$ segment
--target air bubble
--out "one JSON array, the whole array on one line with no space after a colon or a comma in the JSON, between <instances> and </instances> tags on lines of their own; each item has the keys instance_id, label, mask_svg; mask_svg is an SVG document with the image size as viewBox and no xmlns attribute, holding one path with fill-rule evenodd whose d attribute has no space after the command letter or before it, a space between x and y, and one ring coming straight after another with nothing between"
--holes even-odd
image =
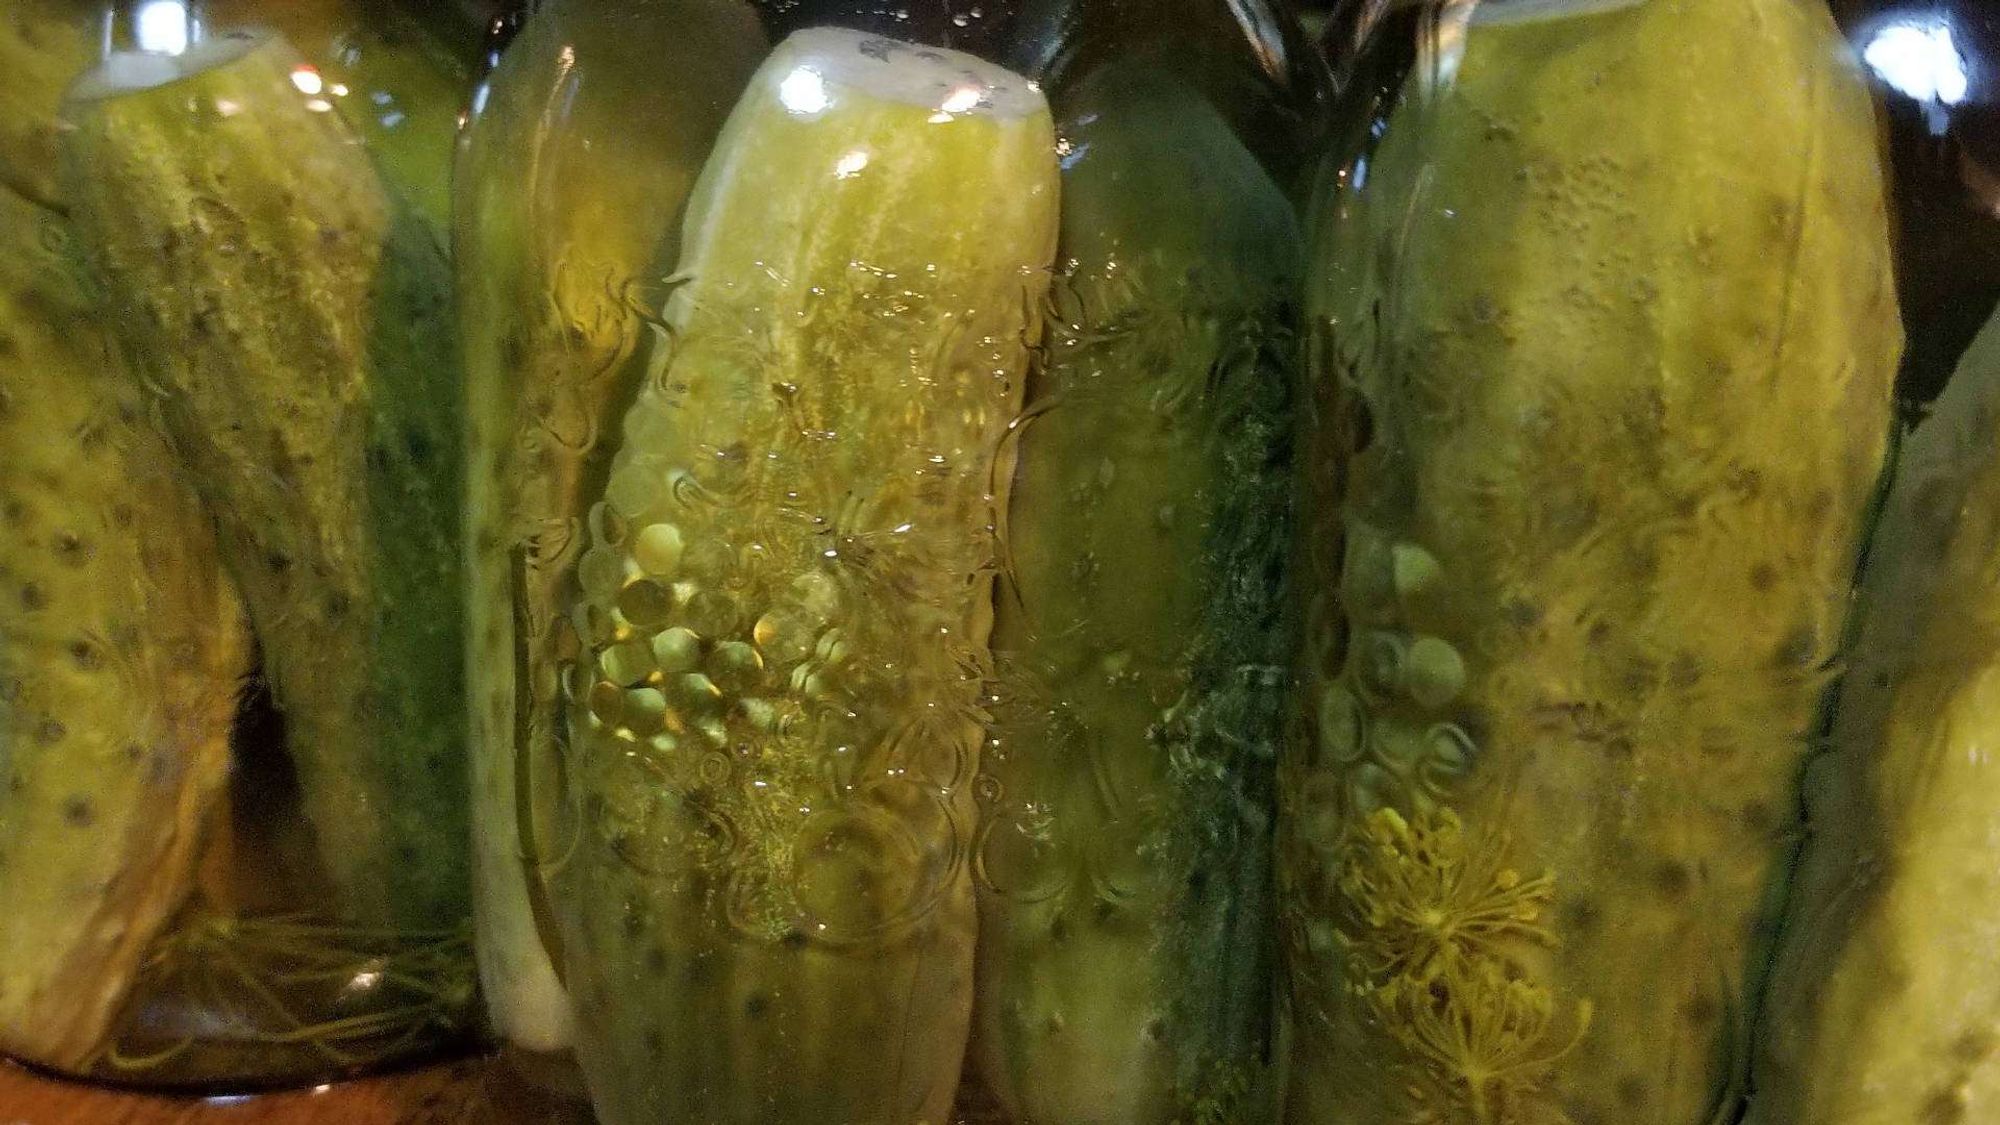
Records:
<instances>
[{"instance_id":1,"label":"air bubble","mask_svg":"<svg viewBox=\"0 0 2000 1125\"><path fill-rule=\"evenodd\" d=\"M624 703L624 691L620 685L606 681L600 681L593 685L589 694L588 705L590 714L606 726L616 726L621 722Z\"/></svg>"},{"instance_id":2,"label":"air bubble","mask_svg":"<svg viewBox=\"0 0 2000 1125\"><path fill-rule=\"evenodd\" d=\"M1408 646L1403 664L1402 678L1404 687L1411 699L1424 707L1434 709L1442 707L1455 699L1464 688L1467 673L1463 659L1452 645L1437 637L1425 636L1418 638Z\"/></svg>"},{"instance_id":3,"label":"air bubble","mask_svg":"<svg viewBox=\"0 0 2000 1125\"><path fill-rule=\"evenodd\" d=\"M701 654L701 643L697 634L683 626L665 630L653 639L651 646L654 659L660 669L670 674L691 671L699 667Z\"/></svg>"},{"instance_id":4,"label":"air bubble","mask_svg":"<svg viewBox=\"0 0 2000 1125\"><path fill-rule=\"evenodd\" d=\"M609 647L599 655L599 667L605 678L622 686L632 686L641 683L655 671L656 665L650 646L640 641L629 641Z\"/></svg>"},{"instance_id":5,"label":"air bubble","mask_svg":"<svg viewBox=\"0 0 2000 1125\"><path fill-rule=\"evenodd\" d=\"M1034 831L1009 810L985 819L973 856L975 881L986 891L1019 902L1037 902L1050 899L1065 889L1067 879L1059 850L1046 833Z\"/></svg>"},{"instance_id":6,"label":"air bubble","mask_svg":"<svg viewBox=\"0 0 2000 1125\"><path fill-rule=\"evenodd\" d=\"M1454 724L1437 724L1426 733L1427 753L1421 767L1420 778L1428 789L1441 794L1471 770L1477 751L1476 746L1467 731Z\"/></svg>"},{"instance_id":7,"label":"air bubble","mask_svg":"<svg viewBox=\"0 0 2000 1125\"><path fill-rule=\"evenodd\" d=\"M716 590L699 590L688 599L684 607L684 616L690 627L705 635L720 636L734 633L741 621L741 614L735 598Z\"/></svg>"},{"instance_id":8,"label":"air bubble","mask_svg":"<svg viewBox=\"0 0 2000 1125\"><path fill-rule=\"evenodd\" d=\"M655 688L646 687L626 691L623 716L625 727L638 737L645 738L660 734L664 730L667 706L664 694Z\"/></svg>"},{"instance_id":9,"label":"air bubble","mask_svg":"<svg viewBox=\"0 0 2000 1125\"><path fill-rule=\"evenodd\" d=\"M741 641L728 641L718 644L710 655L706 665L709 676L726 692L739 693L753 688L761 681L764 665L763 659L754 646Z\"/></svg>"},{"instance_id":10,"label":"air bubble","mask_svg":"<svg viewBox=\"0 0 2000 1125\"><path fill-rule=\"evenodd\" d=\"M1399 543L1392 550L1393 585L1398 598L1407 601L1430 589L1442 573L1442 566L1430 552L1415 544Z\"/></svg>"},{"instance_id":11,"label":"air bubble","mask_svg":"<svg viewBox=\"0 0 2000 1125\"><path fill-rule=\"evenodd\" d=\"M688 673L677 677L673 682L676 701L691 711L712 712L720 710L725 694L709 677L700 673Z\"/></svg>"},{"instance_id":12,"label":"air bubble","mask_svg":"<svg viewBox=\"0 0 2000 1125\"><path fill-rule=\"evenodd\" d=\"M649 630L664 624L671 614L673 603L671 591L667 586L649 579L640 579L625 586L617 595L616 608L633 627Z\"/></svg>"},{"instance_id":13,"label":"air bubble","mask_svg":"<svg viewBox=\"0 0 2000 1125\"><path fill-rule=\"evenodd\" d=\"M1356 655L1359 661L1359 678L1363 687L1379 694L1393 691L1400 685L1409 647L1409 641L1400 634L1383 631L1370 631L1359 639Z\"/></svg>"},{"instance_id":14,"label":"air bubble","mask_svg":"<svg viewBox=\"0 0 2000 1125\"><path fill-rule=\"evenodd\" d=\"M775 608L758 618L752 628L752 638L768 659L784 665L801 660L811 652L815 639L816 624L809 613L800 607L784 606Z\"/></svg>"},{"instance_id":15,"label":"air bubble","mask_svg":"<svg viewBox=\"0 0 2000 1125\"><path fill-rule=\"evenodd\" d=\"M822 624L833 619L840 609L842 597L839 583L829 575L817 572L809 572L794 579L791 585L792 597L802 609L817 618L816 624Z\"/></svg>"},{"instance_id":16,"label":"air bubble","mask_svg":"<svg viewBox=\"0 0 2000 1125\"><path fill-rule=\"evenodd\" d=\"M631 548L634 560L648 574L665 578L672 578L679 569L684 549L683 538L679 528L672 524L658 523L645 527L635 538Z\"/></svg>"}]
</instances>

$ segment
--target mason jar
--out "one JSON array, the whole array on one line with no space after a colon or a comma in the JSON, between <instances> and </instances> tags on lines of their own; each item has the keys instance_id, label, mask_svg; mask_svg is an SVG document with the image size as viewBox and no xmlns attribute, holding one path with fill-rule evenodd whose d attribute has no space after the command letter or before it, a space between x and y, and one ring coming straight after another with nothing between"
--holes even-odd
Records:
<instances>
[{"instance_id":1,"label":"mason jar","mask_svg":"<svg viewBox=\"0 0 2000 1125\"><path fill-rule=\"evenodd\" d=\"M1994 565L2000 554L2000 467L1995 460L2000 387L2000 111L2000 35L1984 5L1870 0L1835 5L1885 118L1901 317L1908 337L1898 388L1904 423L1894 469L1867 541L1845 670L1823 727L1824 751L1810 762L1803 783L1804 824L1768 988L1759 1006L1749 1123L1822 1125L1900 1119L1971 1123L2000 1115L2000 1068L1994 1022L2000 987L1988 949L2000 916L2000 884L1991 859L2000 811L1991 753L2000 651Z\"/></svg>"},{"instance_id":2,"label":"mason jar","mask_svg":"<svg viewBox=\"0 0 2000 1125\"><path fill-rule=\"evenodd\" d=\"M1902 337L1875 105L1834 17L1816 0L1456 0L1395 6L1354 4L1330 31L1345 83L1310 214L1303 453L1300 689L1280 781L1280 891L1292 1044L1291 1122L1552 1122L1705 1125L1741 1110L1779 910L1801 825L1799 779L1824 723L1823 698L1844 664L1851 589L1890 448Z\"/></svg>"},{"instance_id":3,"label":"mason jar","mask_svg":"<svg viewBox=\"0 0 2000 1125\"><path fill-rule=\"evenodd\" d=\"M0 317L0 773L0 1050L50 1069L110 1082L229 1090L327 1079L437 1050L469 1035L473 1011L461 660L458 362L442 227L450 142L478 33L381 3L134 3L108 8L59 0L20 0L0 16L0 231L7 243Z\"/></svg>"},{"instance_id":4,"label":"mason jar","mask_svg":"<svg viewBox=\"0 0 2000 1125\"><path fill-rule=\"evenodd\" d=\"M481 96L460 166L458 240L471 374L472 619L482 958L505 1036L530 1051L573 1049L605 1122L943 1122L962 1086L1014 1121L1265 1121L1277 1103L1269 846L1285 685L1294 312L1302 241L1292 203L1322 83L1290 20L1259 4L1182 0L876 5L555 1L528 21Z\"/></svg>"}]
</instances>

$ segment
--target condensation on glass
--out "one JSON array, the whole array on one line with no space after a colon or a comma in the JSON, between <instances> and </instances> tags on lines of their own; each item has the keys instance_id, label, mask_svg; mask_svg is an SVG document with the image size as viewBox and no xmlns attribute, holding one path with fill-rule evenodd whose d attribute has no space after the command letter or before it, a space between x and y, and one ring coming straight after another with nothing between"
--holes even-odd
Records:
<instances>
[{"instance_id":1,"label":"condensation on glass","mask_svg":"<svg viewBox=\"0 0 2000 1125\"><path fill-rule=\"evenodd\" d=\"M1285 671L1284 587L1299 226L1290 201L1319 80L1286 20L1255 3L746 4L553 2L526 23L480 96L461 156L456 230L470 372L471 674L482 970L502 1034L525 1053L576 1053L604 1121L944 1121L961 1080L1013 1120L1254 1121L1275 1105L1269 833Z\"/></svg>"},{"instance_id":2,"label":"condensation on glass","mask_svg":"<svg viewBox=\"0 0 2000 1125\"><path fill-rule=\"evenodd\" d=\"M470 943L459 575L460 382L444 243L447 169L478 30L368 0L99 4L14 0L0 21L0 601L0 1050L48 1068L121 1084L231 1089L318 1080L438 1049L471 1033L475 990Z\"/></svg>"}]
</instances>

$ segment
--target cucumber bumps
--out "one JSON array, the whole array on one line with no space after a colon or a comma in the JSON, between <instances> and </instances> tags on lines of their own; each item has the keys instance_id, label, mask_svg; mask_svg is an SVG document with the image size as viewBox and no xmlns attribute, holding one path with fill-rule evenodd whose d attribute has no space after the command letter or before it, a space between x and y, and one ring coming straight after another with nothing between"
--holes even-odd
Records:
<instances>
[{"instance_id":1,"label":"cucumber bumps","mask_svg":"<svg viewBox=\"0 0 2000 1125\"><path fill-rule=\"evenodd\" d=\"M334 916L357 925L431 931L464 925L468 893L458 534L459 385L446 262L434 235L392 198L333 105L294 84L306 64L278 37L230 34L202 42L180 57L117 54L81 81L68 102L70 194L93 268L101 279L125 346L154 390L170 442L217 522L222 559L242 590L327 871L338 893Z\"/></svg>"},{"instance_id":2,"label":"cucumber bumps","mask_svg":"<svg viewBox=\"0 0 2000 1125\"><path fill-rule=\"evenodd\" d=\"M149 951L194 888L196 864L230 773L230 728L251 655L241 609L216 557L208 522L144 414L137 387L119 364L66 250L70 233L63 219L0 187L0 498L0 905L0 1050L51 1066L80 1071L95 1061Z\"/></svg>"},{"instance_id":3,"label":"cucumber bumps","mask_svg":"<svg viewBox=\"0 0 2000 1125\"><path fill-rule=\"evenodd\" d=\"M1341 516L1323 510L1307 546L1321 585L1310 603L1303 745L1284 770L1280 866L1296 1031L1294 1121L1697 1125L1729 1112L1747 1057L1748 1007L1768 938L1767 898L1785 859L1796 781L1839 637L1859 534L1885 454L1899 345L1871 106L1828 13L1807 0L1650 0L1614 10L1552 5L1476 10L1437 67L1419 71L1388 118L1386 135L1325 207L1311 310L1318 320L1313 470L1346 473Z\"/></svg>"},{"instance_id":4,"label":"cucumber bumps","mask_svg":"<svg viewBox=\"0 0 2000 1125\"><path fill-rule=\"evenodd\" d=\"M730 106L713 92L741 89L769 45L750 10L732 3L673 6L585 1L545 6L508 47L470 124L459 168L455 252L467 371L469 584L467 686L473 701L472 760L475 900L482 985L493 1024L510 1043L546 1053L568 1045L572 1025L556 969L543 875L567 849L574 826L561 818L558 746L567 721L558 676L575 635L557 627L574 590L587 510L601 496L622 417L645 370L645 309L659 306L657 284L674 259L669 232ZM656 44L673 35L704 44L700 56L677 62L675 83L659 82ZM590 97L569 97L577 82L589 83Z\"/></svg>"},{"instance_id":5,"label":"cucumber bumps","mask_svg":"<svg viewBox=\"0 0 2000 1125\"><path fill-rule=\"evenodd\" d=\"M2000 319L1984 328L1927 418L1903 444L1895 481L1871 540L1853 658L1841 689L1829 751L1812 762L1805 785L1810 836L1797 872L1760 1025L1751 1117L1759 1125L1969 1124L2000 1116L2000 982L1992 972L1994 935L2000 926L2000 874L1992 859L2000 812L1991 749L2000 718L2000 468L1993 453L2000 428Z\"/></svg>"},{"instance_id":6,"label":"cucumber bumps","mask_svg":"<svg viewBox=\"0 0 2000 1125\"><path fill-rule=\"evenodd\" d=\"M569 668L574 784L587 829L557 886L580 1025L579 1054L606 1122L944 1122L957 1080L972 996L974 912L968 857L991 602L996 485L1009 475L996 452L1022 401L1025 361L1055 242L1057 189L1053 130L1044 100L1023 78L970 57L840 30L808 30L783 42L750 81L697 181L685 223L679 277L652 373L624 421L622 442L577 571L583 595L570 620L584 655Z\"/></svg>"}]
</instances>

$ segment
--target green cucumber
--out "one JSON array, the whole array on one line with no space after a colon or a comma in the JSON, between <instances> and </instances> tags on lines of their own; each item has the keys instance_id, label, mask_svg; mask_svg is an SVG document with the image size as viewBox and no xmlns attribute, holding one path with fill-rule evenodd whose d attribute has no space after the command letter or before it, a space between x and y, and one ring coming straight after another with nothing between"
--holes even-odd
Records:
<instances>
[{"instance_id":1,"label":"green cucumber","mask_svg":"<svg viewBox=\"0 0 2000 1125\"><path fill-rule=\"evenodd\" d=\"M542 874L566 849L568 838L550 801L560 787L556 749L565 721L558 681L563 636L556 626L574 587L584 517L603 487L620 420L643 375L642 316L664 242L728 108L712 91L742 88L768 44L750 11L732 1L663 9L636 3L631 13L584 3L553 6L529 22L504 55L469 130L461 170L455 245L467 368L469 536L468 693L473 702L474 877L482 983L492 1020L509 1043L548 1053L565 1047L574 1033L551 951ZM668 35L693 36L709 48L671 84L658 82L650 46ZM593 85L588 99L566 96L580 74Z\"/></svg>"},{"instance_id":2,"label":"green cucumber","mask_svg":"<svg viewBox=\"0 0 2000 1125\"><path fill-rule=\"evenodd\" d=\"M329 916L346 924L433 932L462 926L469 912L460 610L459 381L447 266L435 236L383 186L356 137L330 103L294 85L302 60L280 37L236 34L206 40L179 57L117 53L81 81L68 102L67 183L85 245L126 349L139 363L175 451L217 521L222 558L242 590L324 863L338 894Z\"/></svg>"},{"instance_id":3,"label":"green cucumber","mask_svg":"<svg viewBox=\"0 0 2000 1125\"><path fill-rule=\"evenodd\" d=\"M572 781L585 829L555 884L579 1026L578 1054L608 1125L673 1120L752 1123L944 1122L957 1081L971 1006L975 912L968 861L991 603L994 523L1009 469L997 451L1022 399L1025 365L1053 251L1058 190L1052 125L1042 96L1024 79L969 56L836 29L796 33L770 54L735 107L693 189L663 341L632 410L577 573L582 595L569 619L584 655L570 666Z\"/></svg>"},{"instance_id":4,"label":"green cucumber","mask_svg":"<svg viewBox=\"0 0 2000 1125\"><path fill-rule=\"evenodd\" d=\"M1891 387L1901 345L1872 105L1831 16L1809 0L1652 0L1611 10L1546 6L1446 30L1387 117L1386 135L1319 212L1325 234L1313 278L1315 507L1302 725L1313 732L1283 769L1280 862L1295 1039L1292 1121L1701 1124L1733 1113L1748 1057L1747 1029L1774 922L1770 900L1790 852L1797 779L1844 627L1849 581L1891 430Z\"/></svg>"},{"instance_id":5,"label":"green cucumber","mask_svg":"<svg viewBox=\"0 0 2000 1125\"><path fill-rule=\"evenodd\" d=\"M240 607L216 556L208 522L157 433L147 424L136 386L122 369L69 252L68 223L4 188L0 190L0 498L0 905L0 1050L49 1066L81 1071L100 1053L147 955L195 886L197 860L219 810L230 772L229 737L240 685L249 672L249 643Z\"/></svg>"},{"instance_id":6,"label":"green cucumber","mask_svg":"<svg viewBox=\"0 0 2000 1125\"><path fill-rule=\"evenodd\" d=\"M1297 277L1300 236L1290 203L1206 97L1150 62L1101 68L1072 91L1061 132L1080 157L1065 174L1059 281L1047 361L1037 369L1006 530L1009 578L999 593L993 643L1002 676L987 753L979 859L981 920L976 1056L986 1083L1022 1124L1228 1122L1267 1119L1273 1102L1269 834L1285 653L1281 617L1290 403L1286 306Z\"/></svg>"},{"instance_id":7,"label":"green cucumber","mask_svg":"<svg viewBox=\"0 0 2000 1125\"><path fill-rule=\"evenodd\" d=\"M204 23L211 28L270 27L298 49L307 68L294 78L301 90L339 106L390 185L413 203L435 230L447 230L451 213L451 169L460 117L474 85L472 54L480 35L467 21L456 44L447 41L443 19L427 19L419 13L430 5L399 0L210 0L203 7Z\"/></svg>"},{"instance_id":8,"label":"green cucumber","mask_svg":"<svg viewBox=\"0 0 2000 1125\"><path fill-rule=\"evenodd\" d=\"M1992 969L1992 938L2000 923L2000 875L1992 859L2000 812L1990 752L2000 719L2000 466L1993 453L2000 430L2000 318L1975 339L1943 393L1901 448L1895 481L1871 539L1852 654L1839 696L1829 749L1810 764L1805 789L1809 836L1796 872L1759 1030L1751 1120L1762 1125L1944 1124L1987 1120L2000 1113L2000 981Z\"/></svg>"}]
</instances>

